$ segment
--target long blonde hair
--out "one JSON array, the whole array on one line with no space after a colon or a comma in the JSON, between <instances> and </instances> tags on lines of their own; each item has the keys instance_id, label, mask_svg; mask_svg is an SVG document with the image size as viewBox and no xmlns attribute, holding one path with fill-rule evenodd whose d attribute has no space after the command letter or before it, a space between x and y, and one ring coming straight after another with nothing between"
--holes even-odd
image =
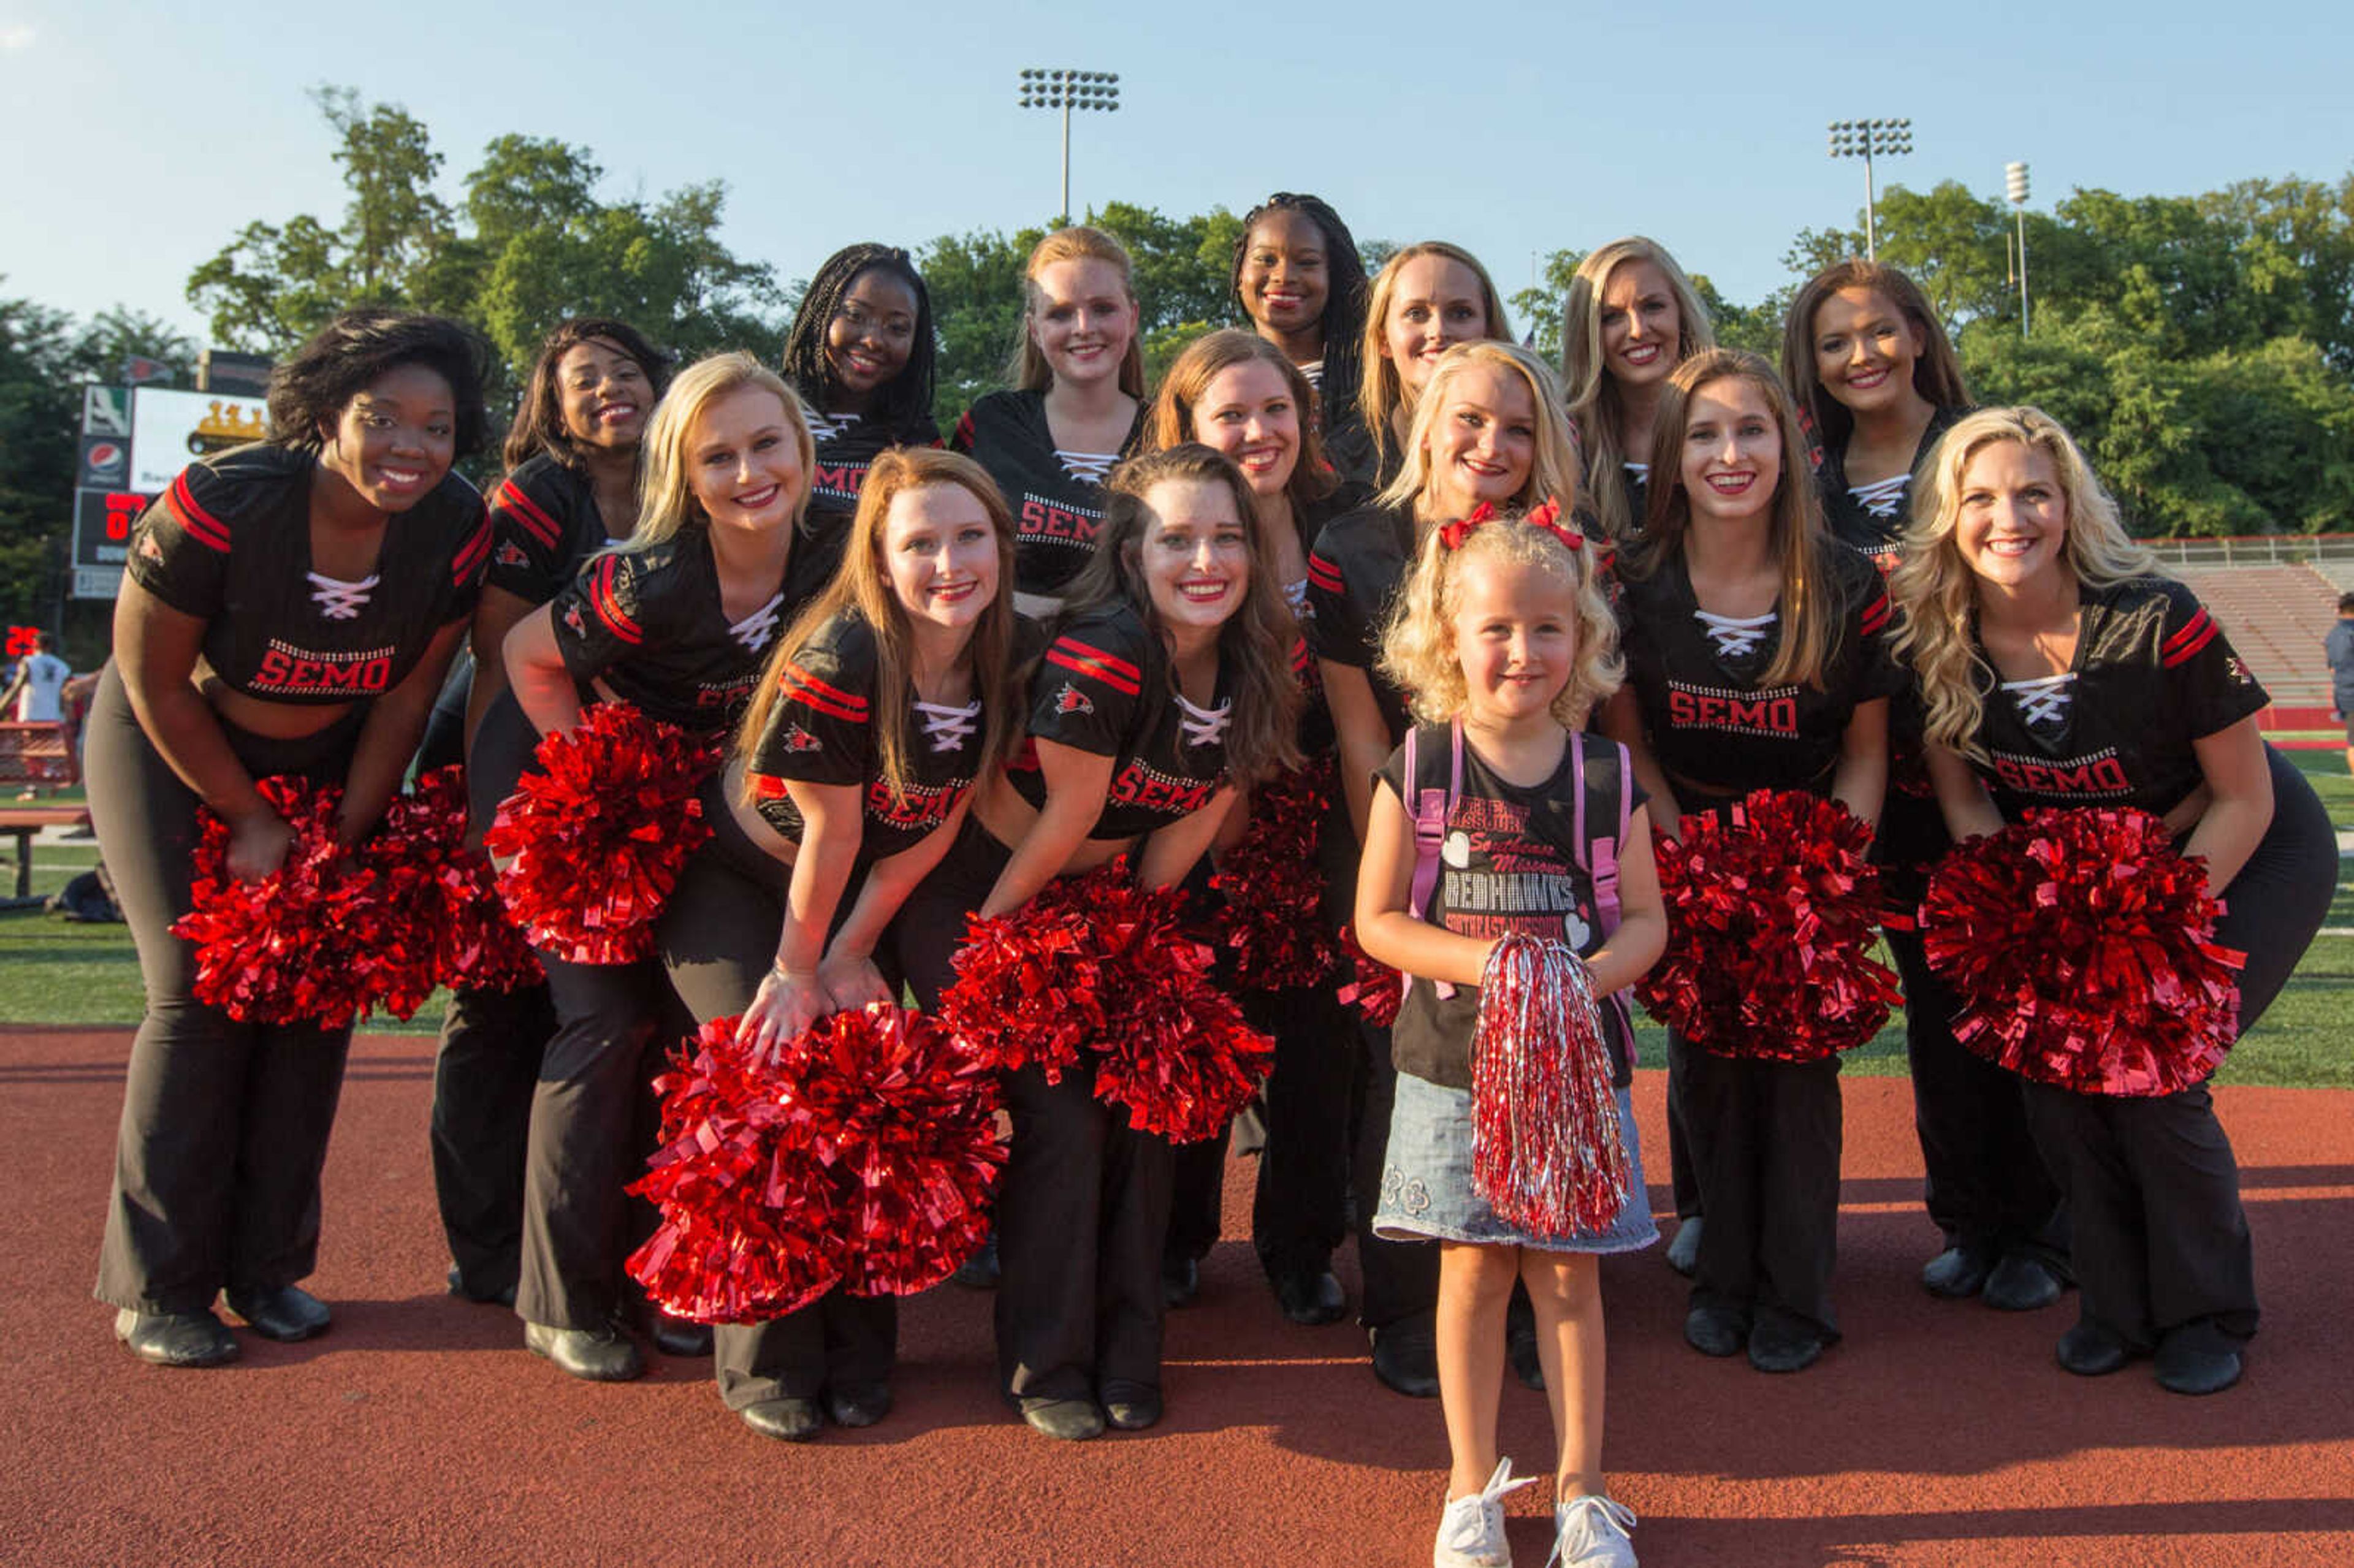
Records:
<instances>
[{"instance_id":1,"label":"long blonde hair","mask_svg":"<svg viewBox=\"0 0 2354 1568\"><path fill-rule=\"evenodd\" d=\"M1486 332L1488 338L1509 341L1511 335L1502 301L1489 272L1472 254L1451 243L1433 240L1416 243L1392 254L1371 284L1361 350L1362 375L1357 399L1358 411L1373 450L1377 471L1387 463L1394 440L1390 417L1406 397L1402 376L1394 359L1385 352L1386 323L1399 273L1409 261L1435 255L1460 264L1472 272L1479 287L1487 318Z\"/></svg>"},{"instance_id":2,"label":"long blonde hair","mask_svg":"<svg viewBox=\"0 0 2354 1568\"><path fill-rule=\"evenodd\" d=\"M781 377L748 352L735 351L713 355L696 362L675 376L650 418L642 450L639 486L639 518L629 537L614 548L638 552L669 541L688 523L704 515L688 482L690 461L688 449L696 422L713 401L741 387L753 387L771 392L779 399L797 440L804 481L791 521L798 527L807 509L814 467L814 445L801 401Z\"/></svg>"},{"instance_id":3,"label":"long blonde hair","mask_svg":"<svg viewBox=\"0 0 2354 1568\"><path fill-rule=\"evenodd\" d=\"M2064 428L2036 408L2023 406L1984 409L1965 417L1946 431L1925 464L1902 562L1889 578L1889 590L1901 621L1892 651L1913 666L1925 701L1926 738L1961 755L1985 760L1978 737L1983 718L1983 696L1994 675L1978 651L1975 624L1978 604L1976 579L1954 540L1961 514L1963 475L1978 451L2002 441L2017 441L2050 460L2066 507L2062 557L2083 588L2098 588L2161 574L2156 555L2126 535L2116 506Z\"/></svg>"},{"instance_id":4,"label":"long blonde hair","mask_svg":"<svg viewBox=\"0 0 2354 1568\"><path fill-rule=\"evenodd\" d=\"M1836 636L1840 608L1834 576L1834 548L1824 524L1802 430L1790 398L1772 367L1761 356L1717 347L1686 359L1670 376L1656 416L1644 535L1623 557L1628 576L1647 579L1685 550L1691 512L1681 472L1691 401L1703 387L1722 379L1740 379L1758 389L1776 419L1781 450L1780 471L1771 507L1768 545L1780 574L1779 601L1780 632L1775 658L1759 678L1761 686L1806 685L1821 689Z\"/></svg>"},{"instance_id":5,"label":"long blonde hair","mask_svg":"<svg viewBox=\"0 0 2354 1568\"><path fill-rule=\"evenodd\" d=\"M893 589L883 553L888 510L900 495L938 484L963 489L978 500L989 514L998 558L998 590L974 626L964 654L983 708L982 766L1002 756L1015 729L1013 671L1013 525L1008 507L983 469L968 458L932 448L892 448L876 457L868 470L849 529L842 562L827 587L797 616L773 650L735 739L736 756L748 763L761 742L788 671L811 639L843 609L855 609L872 630L878 652L872 728L880 771L895 802L903 804L910 773L908 714L914 638L907 610ZM741 793L747 804L756 797L748 767Z\"/></svg>"},{"instance_id":6,"label":"long blonde hair","mask_svg":"<svg viewBox=\"0 0 2354 1568\"><path fill-rule=\"evenodd\" d=\"M1122 290L1132 310L1138 308L1130 255L1115 237L1090 226L1074 225L1049 233L1033 249L1024 269L1024 309L1019 323L1019 335L1009 374L1013 386L1023 390L1044 391L1052 385L1052 370L1034 336L1034 324L1043 299L1036 280L1043 269L1060 261L1096 260L1112 266L1119 275ZM1119 390L1140 400L1146 395L1140 313L1119 370Z\"/></svg>"},{"instance_id":7,"label":"long blonde hair","mask_svg":"<svg viewBox=\"0 0 2354 1568\"><path fill-rule=\"evenodd\" d=\"M1450 548L1444 529L1429 529L1384 630L1380 670L1396 687L1407 693L1414 716L1430 724L1451 722L1469 704L1468 685L1456 648L1455 626L1464 566L1478 561L1540 568L1560 578L1572 596L1577 645L1571 676L1549 706L1553 717L1566 728L1583 728L1595 705L1617 689L1624 678L1617 623L1599 584L1598 546L1585 542L1573 548L1553 529L1532 523L1522 514L1480 524Z\"/></svg>"},{"instance_id":8,"label":"long blonde hair","mask_svg":"<svg viewBox=\"0 0 2354 1568\"><path fill-rule=\"evenodd\" d=\"M1715 346L1712 326L1705 307L1686 275L1665 249L1646 237L1629 235L1591 251L1579 264L1564 300L1563 325L1563 376L1572 425L1579 438L1587 474L1596 476L1585 501L1602 524L1607 538L1623 542L1633 535L1641 520L1634 515L1617 477L1628 458L1623 425L1625 411L1617 379L1607 372L1602 344L1603 295L1612 273L1627 263L1648 262L1660 270L1678 309L1679 334L1673 355L1675 364Z\"/></svg>"},{"instance_id":9,"label":"long blonde hair","mask_svg":"<svg viewBox=\"0 0 2354 1568\"><path fill-rule=\"evenodd\" d=\"M1518 376L1525 384L1533 406L1536 434L1530 475L1507 505L1523 511L1552 498L1566 511L1575 507L1580 496L1578 455L1564 413L1558 381L1551 368L1532 351L1508 342L1475 339L1453 345L1440 357L1418 398L1399 474L1377 498L1378 504L1395 508L1416 504L1431 477L1427 448L1450 382L1471 369L1484 365ZM1422 516L1423 524L1447 520Z\"/></svg>"}]
</instances>

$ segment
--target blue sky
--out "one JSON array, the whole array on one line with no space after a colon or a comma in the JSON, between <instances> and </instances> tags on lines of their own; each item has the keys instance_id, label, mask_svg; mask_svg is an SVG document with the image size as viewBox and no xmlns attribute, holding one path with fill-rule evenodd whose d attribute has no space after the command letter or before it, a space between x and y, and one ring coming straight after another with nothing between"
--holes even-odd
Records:
<instances>
[{"instance_id":1,"label":"blue sky","mask_svg":"<svg viewBox=\"0 0 2354 1568\"><path fill-rule=\"evenodd\" d=\"M185 278L249 219L342 210L329 134L305 90L328 82L404 105L433 131L449 195L488 140L515 131L588 145L608 171L608 198L717 177L728 184L728 243L795 279L854 238L917 244L943 232L1019 226L1052 216L1058 175L1056 116L1014 107L1022 65L1119 70L1121 111L1074 118L1074 206L1125 198L1176 214L1248 206L1275 187L1323 194L1365 238L1451 238L1483 257L1507 291L1528 284L1532 252L1646 231L1742 302L1784 282L1781 255L1797 228L1852 220L1861 203L1861 165L1825 156L1826 120L1909 114L1917 150L1882 175L1920 188L1951 177L1994 195L2006 160L2030 161L2038 208L2084 185L2134 194L2194 192L2260 174L2336 180L2354 165L2343 73L2354 50L2348 6L2288 0L2241 27L2211 5L1973 4L1882 7L1749 5L1404 4L1125 8L980 0L827 6L725 0L670 5L468 4L162 5L141 0L0 0L0 291L84 314L122 302L201 333Z\"/></svg>"}]
</instances>

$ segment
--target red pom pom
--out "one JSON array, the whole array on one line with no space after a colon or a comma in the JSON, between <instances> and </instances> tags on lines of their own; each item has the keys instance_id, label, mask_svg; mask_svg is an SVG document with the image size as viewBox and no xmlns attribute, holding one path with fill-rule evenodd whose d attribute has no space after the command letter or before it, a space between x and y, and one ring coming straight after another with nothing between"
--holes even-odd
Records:
<instances>
[{"instance_id":1,"label":"red pom pom","mask_svg":"<svg viewBox=\"0 0 2354 1568\"><path fill-rule=\"evenodd\" d=\"M1335 993L1343 1005L1355 1005L1368 1023L1380 1028L1393 1025L1404 1001L1405 979L1400 972L1374 960L1357 945L1352 927L1343 927L1339 933L1340 947L1352 971L1353 979Z\"/></svg>"},{"instance_id":2,"label":"red pom pom","mask_svg":"<svg viewBox=\"0 0 2354 1568\"><path fill-rule=\"evenodd\" d=\"M627 1265L655 1301L672 1314L704 1322L755 1322L797 1310L840 1283L862 1295L907 1294L938 1284L978 1250L987 1234L986 1194L1004 1160L995 1135L996 1084L990 1067L962 1051L949 1033L921 1017L878 1006L828 1017L785 1046L774 1065L758 1062L735 1039L737 1018L713 1021L673 1057L677 1070L656 1080L663 1098L663 1145L632 1191L660 1206L662 1224Z\"/></svg>"},{"instance_id":3,"label":"red pom pom","mask_svg":"<svg viewBox=\"0 0 2354 1568\"><path fill-rule=\"evenodd\" d=\"M419 775L409 792L393 800L377 829L360 848L363 858L376 874L379 898L368 935L374 1004L406 1020L440 984L484 990L514 990L545 979L536 958L504 912L487 857L467 845L468 808L462 769L454 765Z\"/></svg>"},{"instance_id":4,"label":"red pom pom","mask_svg":"<svg viewBox=\"0 0 2354 1568\"><path fill-rule=\"evenodd\" d=\"M1252 793L1250 822L1243 840L1223 857L1210 885L1225 896L1217 919L1218 943L1235 954L1234 980L1237 991L1259 991L1324 985L1334 971L1341 955L1320 914L1323 888L1317 858L1320 825L1330 803L1335 768L1330 758L1319 758L1305 769L1285 774Z\"/></svg>"},{"instance_id":5,"label":"red pom pom","mask_svg":"<svg viewBox=\"0 0 2354 1568\"><path fill-rule=\"evenodd\" d=\"M1002 1069L1039 1065L1052 1083L1087 1054L1095 1068L1095 1097L1127 1109L1131 1126L1183 1143L1215 1136L1247 1102L1273 1062L1272 1041L1245 1025L1237 1007L1206 978L1213 954L1180 928L1184 897L1179 889L1142 891L1126 884L1119 867L1055 881L1014 916L974 920L956 963L959 979L941 997L940 1018L984 1058Z\"/></svg>"},{"instance_id":6,"label":"red pom pom","mask_svg":"<svg viewBox=\"0 0 2354 1568\"><path fill-rule=\"evenodd\" d=\"M2031 810L2023 821L1956 847L1934 870L1920 916L1926 958L1960 1000L1955 1035L1976 1053L2031 1080L2082 1093L2142 1097L2168 1095L2205 1081L2237 1038L2238 971L2245 957L2211 940L2222 906L2208 893L2205 861L2177 854L2159 819L2134 809L2061 809Z\"/></svg>"},{"instance_id":7,"label":"red pom pom","mask_svg":"<svg viewBox=\"0 0 2354 1568\"><path fill-rule=\"evenodd\" d=\"M574 730L543 736L536 749L537 772L525 772L515 793L502 803L486 842L493 855L512 858L499 882L507 910L535 944L574 964L618 964L651 954L653 924L684 860L710 835L695 791L716 760L702 743L621 702L591 705Z\"/></svg>"},{"instance_id":8,"label":"red pom pom","mask_svg":"<svg viewBox=\"0 0 2354 1568\"><path fill-rule=\"evenodd\" d=\"M1564 945L1512 933L1497 940L1484 966L1472 1049L1474 1121L1473 1184L1503 1222L1539 1237L1562 1237L1608 1231L1630 1196L1631 1172L1623 1140L1609 1052L1586 965Z\"/></svg>"},{"instance_id":9,"label":"red pom pom","mask_svg":"<svg viewBox=\"0 0 2354 1568\"><path fill-rule=\"evenodd\" d=\"M244 882L227 873L228 824L209 811L202 813L201 839L195 853L192 910L174 923L173 933L196 945L194 997L242 1021L269 1024L315 1022L333 1028L346 1025L370 1003L369 944L376 890L372 873L337 843L336 816L342 791L335 786L314 788L301 779L277 776L258 781L259 793L295 832L279 870L257 881Z\"/></svg>"},{"instance_id":10,"label":"red pom pom","mask_svg":"<svg viewBox=\"0 0 2354 1568\"><path fill-rule=\"evenodd\" d=\"M1636 988L1645 1008L1695 1045L1723 1055L1794 1062L1820 1060L1871 1040L1901 996L1893 972L1868 956L1880 910L1876 870L1865 862L1872 830L1840 804L1801 792L1758 790L1720 816L1687 816L1683 840L1661 840L1654 846L1671 933L1666 954Z\"/></svg>"}]
</instances>

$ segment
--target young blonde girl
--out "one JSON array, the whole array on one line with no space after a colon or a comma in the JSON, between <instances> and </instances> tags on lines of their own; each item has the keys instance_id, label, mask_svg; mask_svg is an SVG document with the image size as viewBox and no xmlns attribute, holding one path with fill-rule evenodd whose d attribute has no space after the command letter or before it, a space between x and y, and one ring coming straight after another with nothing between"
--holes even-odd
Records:
<instances>
[{"instance_id":1,"label":"young blonde girl","mask_svg":"<svg viewBox=\"0 0 2354 1568\"><path fill-rule=\"evenodd\" d=\"M1377 775L1358 885L1355 922L1365 951L1409 976L1408 992L1393 1033L1397 1077L1374 1230L1387 1238L1438 1242L1437 1377L1453 1462L1433 1560L1437 1566L1510 1563L1500 1497L1519 1485L1496 1450L1506 1305L1518 1280L1534 1303L1547 1398L1558 1438L1556 1551L1570 1564L1632 1564L1631 1511L1606 1497L1601 1465L1605 1341L1596 1258L1654 1243L1627 1086L1631 1041L1621 1003L1601 1003L1630 1175L1629 1200L1609 1230L1566 1235L1532 1234L1504 1223L1473 1187L1470 1044L1484 966L1499 938L1514 932L1567 943L1589 963L1594 994L1607 999L1636 980L1663 952L1668 931L1649 847L1649 818L1623 747L1577 727L1622 677L1613 619L1596 581L1595 549L1540 513L1431 530L1424 540L1384 643L1384 672L1412 696L1416 729ZM1417 801L1439 785L1447 791L1440 875L1417 878ZM1616 855L1618 922L1608 930L1609 884L1588 868L1607 863L1597 845Z\"/></svg>"}]
</instances>

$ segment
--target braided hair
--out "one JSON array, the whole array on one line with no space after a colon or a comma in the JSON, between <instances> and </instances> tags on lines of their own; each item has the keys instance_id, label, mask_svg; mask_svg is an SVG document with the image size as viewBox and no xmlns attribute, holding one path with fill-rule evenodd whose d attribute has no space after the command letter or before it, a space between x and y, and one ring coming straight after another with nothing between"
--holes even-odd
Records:
<instances>
[{"instance_id":1,"label":"braided hair","mask_svg":"<svg viewBox=\"0 0 2354 1568\"><path fill-rule=\"evenodd\" d=\"M935 439L931 422L937 350L932 308L927 287L906 250L874 242L849 245L827 259L810 283L782 344L781 368L785 377L817 410L831 410L843 394L824 351L827 331L856 279L869 270L878 270L906 284L916 302L916 318L907 363L896 376L875 391L872 418L901 440L922 444Z\"/></svg>"},{"instance_id":2,"label":"braided hair","mask_svg":"<svg viewBox=\"0 0 2354 1568\"><path fill-rule=\"evenodd\" d=\"M1320 403L1324 409L1347 411L1357 403L1362 375L1362 348L1369 284L1363 264L1350 229L1335 211L1317 196L1278 191L1247 212L1231 251L1229 295L1247 323L1249 316L1241 301L1240 281L1253 230L1262 219L1279 209L1298 213L1318 227L1326 239L1327 297L1320 323L1324 355Z\"/></svg>"}]
</instances>

